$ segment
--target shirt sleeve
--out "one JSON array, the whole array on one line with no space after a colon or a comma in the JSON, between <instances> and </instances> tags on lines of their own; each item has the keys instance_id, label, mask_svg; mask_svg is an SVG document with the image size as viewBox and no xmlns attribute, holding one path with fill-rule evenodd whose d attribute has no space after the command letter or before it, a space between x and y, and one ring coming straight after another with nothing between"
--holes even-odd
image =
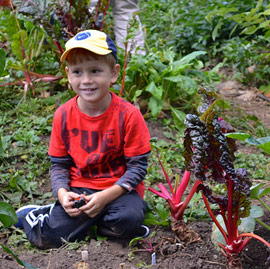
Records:
<instances>
[{"instance_id":1,"label":"shirt sleeve","mask_svg":"<svg viewBox=\"0 0 270 269\"><path fill-rule=\"evenodd\" d=\"M69 137L68 132L66 128L66 112L64 108L60 107L61 108L58 108L54 115L53 123L50 141L48 153L50 156L61 157L68 155L68 144L65 144L63 139L64 137L66 141L69 141Z\"/></svg>"},{"instance_id":2,"label":"shirt sleeve","mask_svg":"<svg viewBox=\"0 0 270 269\"><path fill-rule=\"evenodd\" d=\"M148 164L147 158L150 153L150 151L145 154L133 157L125 157L127 168L126 172L124 174L115 184L120 186L127 190L128 192L133 191L136 187L144 178L147 172L147 168Z\"/></svg>"},{"instance_id":3,"label":"shirt sleeve","mask_svg":"<svg viewBox=\"0 0 270 269\"><path fill-rule=\"evenodd\" d=\"M133 110L133 112L126 119L125 130L124 143L125 141L124 148L124 156L132 157L135 156L139 156L151 151L150 140L150 134L144 119L140 111L137 108Z\"/></svg>"},{"instance_id":4,"label":"shirt sleeve","mask_svg":"<svg viewBox=\"0 0 270 269\"><path fill-rule=\"evenodd\" d=\"M74 165L71 156L68 155L63 157L58 157L50 156L51 162L52 164L50 170L50 175L53 192L53 194L56 198L59 195L57 195L59 188L63 188L69 191L70 189L70 185L69 187L70 180L69 171L70 167Z\"/></svg>"}]
</instances>

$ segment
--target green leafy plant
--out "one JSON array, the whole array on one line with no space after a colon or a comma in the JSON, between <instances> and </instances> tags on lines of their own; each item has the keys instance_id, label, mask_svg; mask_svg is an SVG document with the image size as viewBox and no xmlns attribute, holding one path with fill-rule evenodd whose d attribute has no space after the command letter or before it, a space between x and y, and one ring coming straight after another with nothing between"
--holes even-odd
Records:
<instances>
[{"instance_id":1,"label":"green leafy plant","mask_svg":"<svg viewBox=\"0 0 270 269\"><path fill-rule=\"evenodd\" d=\"M1 76L5 68L6 60L6 55L4 50L2 49L0 49L0 76Z\"/></svg>"},{"instance_id":2,"label":"green leafy plant","mask_svg":"<svg viewBox=\"0 0 270 269\"><path fill-rule=\"evenodd\" d=\"M1 201L0 204L0 220L4 227L8 227L18 222L17 216L13 208L10 204Z\"/></svg>"},{"instance_id":3,"label":"green leafy plant","mask_svg":"<svg viewBox=\"0 0 270 269\"><path fill-rule=\"evenodd\" d=\"M154 225L167 226L169 225L169 222L170 212L166 204L161 201L160 197L158 197L155 199L151 198L146 199L146 200L148 204L148 209L145 215L144 222L144 224L150 226Z\"/></svg>"},{"instance_id":4,"label":"green leafy plant","mask_svg":"<svg viewBox=\"0 0 270 269\"><path fill-rule=\"evenodd\" d=\"M67 41L73 35L77 33L79 29L83 30L95 27L94 20L94 16L90 13L89 8L89 0L77 1L70 1L48 0L44 1L38 0L32 0L31 2L23 0L15 4L19 13L23 14L33 21L34 23L42 26L45 30L52 38L54 43L58 49L61 54L63 51L63 41Z\"/></svg>"},{"instance_id":5,"label":"green leafy plant","mask_svg":"<svg viewBox=\"0 0 270 269\"><path fill-rule=\"evenodd\" d=\"M152 244L151 242L147 240L142 238L143 237L136 237L129 242L129 246L133 248L132 252L145 252L154 253L154 249Z\"/></svg>"},{"instance_id":6,"label":"green leafy plant","mask_svg":"<svg viewBox=\"0 0 270 269\"><path fill-rule=\"evenodd\" d=\"M239 9L235 7L220 7L222 8L217 7L206 16L207 20L210 21L215 16L219 16L220 18L213 32L213 38L214 40L218 32L222 27L224 20L225 19L234 21L236 23L233 28L230 35L232 35L238 26L243 29L240 34L252 35L256 32L260 30L264 30L266 36L270 36L269 23L269 19L268 21L267 15L269 15L269 7L264 5L263 0L259 0L257 3L250 6L248 11L243 12L239 11Z\"/></svg>"},{"instance_id":7,"label":"green leafy plant","mask_svg":"<svg viewBox=\"0 0 270 269\"><path fill-rule=\"evenodd\" d=\"M226 134L227 137L237 139L244 142L259 148L265 152L269 154L270 154L270 136L267 137L255 138L251 135L246 133L241 133L236 132L232 133Z\"/></svg>"},{"instance_id":8,"label":"green leafy plant","mask_svg":"<svg viewBox=\"0 0 270 269\"><path fill-rule=\"evenodd\" d=\"M138 237L133 239L129 242L129 246L131 249L128 255L130 260L131 260L134 258L134 254L137 252L149 252L152 256L152 265L155 265L155 251L153 247L152 243L149 239L145 239L141 237ZM153 256L154 254L154 258L153 260Z\"/></svg>"},{"instance_id":9,"label":"green leafy plant","mask_svg":"<svg viewBox=\"0 0 270 269\"><path fill-rule=\"evenodd\" d=\"M186 126L185 135L185 154L187 170L193 172L196 178L202 182L197 189L201 192L208 212L217 227L220 231L225 240L225 245L218 241L218 245L227 259L228 268L242 268L242 264L239 255L252 237L259 240L270 248L270 244L260 237L250 232L239 233L239 226L242 219L250 216L250 202L249 195L251 182L248 178L245 169L241 169L235 170L233 163L236 148L233 140L224 136L223 132L232 132L233 128L221 119L218 120L214 107L216 103L215 96L204 89L202 92L204 99L203 105L200 109L201 117L194 115L187 115L185 122ZM210 185L207 185L208 182L215 182L224 184L227 191L227 196L223 197L214 195ZM215 215L220 215L226 228L225 230ZM217 205L218 209L213 211L209 203Z\"/></svg>"},{"instance_id":10,"label":"green leafy plant","mask_svg":"<svg viewBox=\"0 0 270 269\"><path fill-rule=\"evenodd\" d=\"M0 221L4 226L5 227L9 227L14 224L18 222L17 216L13 208L10 204L1 201L0 204ZM12 255L15 259L19 265L23 266L26 268L33 269L37 268L19 259L18 256L7 247L0 243L0 247L7 253Z\"/></svg>"},{"instance_id":11,"label":"green leafy plant","mask_svg":"<svg viewBox=\"0 0 270 269\"><path fill-rule=\"evenodd\" d=\"M220 53L224 63L233 65L231 66L241 73L237 75L237 79L247 84L253 84L265 93L269 92L270 87L268 82L268 78L270 73L269 65L270 55L268 51L268 47L270 34L269 25L269 19L270 9L266 2L261 0L245 5L245 9L240 9L238 5L233 4L222 7L218 6L209 13L206 18L209 22L215 25L212 34L213 41L219 35L219 31L223 31L223 27L229 23L233 25L230 32L229 39L222 42L220 48L217 49Z\"/></svg>"},{"instance_id":12,"label":"green leafy plant","mask_svg":"<svg viewBox=\"0 0 270 269\"><path fill-rule=\"evenodd\" d=\"M43 29L36 26L28 20L23 20L17 17L17 16L14 10L10 12L5 10L4 14L5 18L2 18L3 23L0 28L5 29L6 34L5 37L10 44L12 52L16 59L9 57L6 66L6 70L10 70L15 77L15 81L7 82L1 84L0 87L11 85L22 85L24 88L24 101L26 98L26 94L29 87L31 87L33 96L35 96L35 89L34 82L50 82L58 80L62 78L62 76L57 76L41 74L34 72L35 69L38 64L41 53L44 46L45 36L46 34ZM15 72L22 72L25 77L22 79L18 79Z\"/></svg>"},{"instance_id":13,"label":"green leafy plant","mask_svg":"<svg viewBox=\"0 0 270 269\"><path fill-rule=\"evenodd\" d=\"M174 48L175 52L186 55L196 50L208 50L213 44L212 33L215 27L218 22L219 18L214 17L211 22L207 21L206 17L209 13L222 8L235 7L241 12L243 12L255 6L256 2L249 0L244 1L238 0L223 1L219 0L203 1L196 0L192 1L185 0L173 1L175 0L159 1L148 0L141 3L141 11L140 13L143 25L146 25L147 35L147 39L146 41L149 47L155 47L160 51L165 50L169 46ZM218 43L229 38L229 34L235 25L229 20L223 20L222 26L219 30L214 43ZM151 10L151 16L149 16L149 10ZM235 32L236 36L239 32Z\"/></svg>"},{"instance_id":14,"label":"green leafy plant","mask_svg":"<svg viewBox=\"0 0 270 269\"><path fill-rule=\"evenodd\" d=\"M186 115L184 111L195 109L194 99L196 101L197 85L198 82L202 82L209 83L209 77L201 70L204 65L199 56L205 55L206 51L195 51L179 59L174 51L171 48L164 51L157 53L154 50L145 56L135 55L132 57L126 70L125 91L126 99L134 103L138 103L142 111L148 112L152 117L157 118L161 114L167 111L171 112L175 125L179 130L183 129L183 121ZM186 101L191 99L192 102Z\"/></svg>"},{"instance_id":15,"label":"green leafy plant","mask_svg":"<svg viewBox=\"0 0 270 269\"><path fill-rule=\"evenodd\" d=\"M262 197L270 194L270 188L268 187L264 187L264 183L260 183L253 186L251 188L250 193L250 197L251 199L255 199L260 202L261 206L267 211L270 212L270 207L263 201ZM264 227L269 230L270 230L270 227L265 223L257 217L256 220L259 223Z\"/></svg>"}]
</instances>

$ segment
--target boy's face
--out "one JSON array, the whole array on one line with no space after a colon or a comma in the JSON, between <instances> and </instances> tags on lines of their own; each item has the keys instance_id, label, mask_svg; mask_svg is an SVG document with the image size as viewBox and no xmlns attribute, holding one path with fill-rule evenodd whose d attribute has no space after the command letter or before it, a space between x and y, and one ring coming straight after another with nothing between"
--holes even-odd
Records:
<instances>
[{"instance_id":1,"label":"boy's face","mask_svg":"<svg viewBox=\"0 0 270 269\"><path fill-rule=\"evenodd\" d=\"M108 100L110 85L116 82L118 77L120 66L117 64L112 68L104 61L98 57L93 58L93 57L87 55L86 57L81 57L73 64L69 64L66 68L68 79L75 93L79 95L79 102L81 102L85 105L94 104L101 106Z\"/></svg>"}]
</instances>

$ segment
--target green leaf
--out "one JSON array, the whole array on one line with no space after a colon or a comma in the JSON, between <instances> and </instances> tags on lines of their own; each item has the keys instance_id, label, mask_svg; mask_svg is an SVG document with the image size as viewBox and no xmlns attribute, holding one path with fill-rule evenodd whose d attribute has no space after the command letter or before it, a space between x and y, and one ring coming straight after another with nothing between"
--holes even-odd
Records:
<instances>
[{"instance_id":1,"label":"green leaf","mask_svg":"<svg viewBox=\"0 0 270 269\"><path fill-rule=\"evenodd\" d=\"M178 61L174 62L174 64L179 65L184 65L189 63L196 58L201 55L204 55L208 52L204 51L195 51L185 56Z\"/></svg>"},{"instance_id":2,"label":"green leaf","mask_svg":"<svg viewBox=\"0 0 270 269\"><path fill-rule=\"evenodd\" d=\"M197 91L197 85L195 81L189 77L180 75L179 76L167 77L163 78L165 79L179 84L177 85L183 89L187 94L191 95L194 95Z\"/></svg>"},{"instance_id":3,"label":"green leaf","mask_svg":"<svg viewBox=\"0 0 270 269\"><path fill-rule=\"evenodd\" d=\"M0 136L0 156L4 156L3 144L2 143L1 134Z\"/></svg>"},{"instance_id":4,"label":"green leaf","mask_svg":"<svg viewBox=\"0 0 270 269\"><path fill-rule=\"evenodd\" d=\"M239 234L248 232L249 233L254 231L255 229L256 219L250 216L245 218L244 217L241 221L241 224L238 226Z\"/></svg>"},{"instance_id":5,"label":"green leaf","mask_svg":"<svg viewBox=\"0 0 270 269\"><path fill-rule=\"evenodd\" d=\"M260 183L256 185L251 187L250 190L250 198L253 199L257 199L263 196L270 194L270 190L269 186L268 188L263 188L264 184L265 183Z\"/></svg>"},{"instance_id":6,"label":"green leaf","mask_svg":"<svg viewBox=\"0 0 270 269\"><path fill-rule=\"evenodd\" d=\"M215 42L216 37L218 33L219 29L221 29L223 23L223 19L219 19L219 20L212 33L212 38Z\"/></svg>"},{"instance_id":7,"label":"green leaf","mask_svg":"<svg viewBox=\"0 0 270 269\"><path fill-rule=\"evenodd\" d=\"M260 28L255 26L256 25L251 25L251 26L244 29L240 34L252 35L253 34Z\"/></svg>"},{"instance_id":8,"label":"green leaf","mask_svg":"<svg viewBox=\"0 0 270 269\"><path fill-rule=\"evenodd\" d=\"M257 199L261 196L258 195L260 195L260 191L264 184L262 183L260 183L256 185L251 187L250 190L250 198L253 199Z\"/></svg>"},{"instance_id":9,"label":"green leaf","mask_svg":"<svg viewBox=\"0 0 270 269\"><path fill-rule=\"evenodd\" d=\"M17 255L14 253L7 247L0 243L0 245L6 253L10 254L14 257L18 264L25 267L25 268L32 269L37 269L37 267L35 267L30 264L19 259Z\"/></svg>"},{"instance_id":10,"label":"green leaf","mask_svg":"<svg viewBox=\"0 0 270 269\"><path fill-rule=\"evenodd\" d=\"M150 110L151 110L151 114L153 117L157 117L161 111L163 107L163 101L161 100L159 100L152 96L149 101L148 105Z\"/></svg>"},{"instance_id":11,"label":"green leaf","mask_svg":"<svg viewBox=\"0 0 270 269\"><path fill-rule=\"evenodd\" d=\"M219 98L216 102L216 105L219 106L219 107L224 109L225 108L229 108L230 110L231 106L230 103L227 102L227 101L220 99Z\"/></svg>"},{"instance_id":12,"label":"green leaf","mask_svg":"<svg viewBox=\"0 0 270 269\"><path fill-rule=\"evenodd\" d=\"M217 243L219 242L224 245L226 245L226 243L225 239L220 231L217 226L216 226L214 222L212 225L212 231L211 240L215 246L217 250L221 251L220 250L220 248ZM226 232L227 232L223 219L221 215L218 215L216 218L219 223Z\"/></svg>"},{"instance_id":13,"label":"green leaf","mask_svg":"<svg viewBox=\"0 0 270 269\"><path fill-rule=\"evenodd\" d=\"M229 133L225 134L225 136L230 138L237 139L241 141L245 141L247 138L251 137L251 135L246 133L241 133L235 132L233 133Z\"/></svg>"},{"instance_id":14,"label":"green leaf","mask_svg":"<svg viewBox=\"0 0 270 269\"><path fill-rule=\"evenodd\" d=\"M3 72L5 68L6 58L5 51L2 49L0 49L0 77Z\"/></svg>"},{"instance_id":15,"label":"green leaf","mask_svg":"<svg viewBox=\"0 0 270 269\"><path fill-rule=\"evenodd\" d=\"M251 145L255 146L259 148L265 152L269 154L270 154L270 136L266 137L259 138L257 139L250 135L251 134L241 133L230 133L225 135L228 136L226 137L237 139L245 142Z\"/></svg>"},{"instance_id":16,"label":"green leaf","mask_svg":"<svg viewBox=\"0 0 270 269\"><path fill-rule=\"evenodd\" d=\"M144 224L148 226L156 225L167 226L168 226L169 220L168 222L169 215L167 219L162 220L158 220L156 215L155 215L151 213L147 213L144 220Z\"/></svg>"},{"instance_id":17,"label":"green leaf","mask_svg":"<svg viewBox=\"0 0 270 269\"><path fill-rule=\"evenodd\" d=\"M259 87L259 91L266 93L270 91L270 84L266 85L262 85Z\"/></svg>"},{"instance_id":18,"label":"green leaf","mask_svg":"<svg viewBox=\"0 0 270 269\"><path fill-rule=\"evenodd\" d=\"M152 94L152 96L153 96L157 99L161 100L162 98L163 91L162 88L156 86L156 85L153 81L149 84L148 85L145 90L146 91Z\"/></svg>"},{"instance_id":19,"label":"green leaf","mask_svg":"<svg viewBox=\"0 0 270 269\"><path fill-rule=\"evenodd\" d=\"M10 204L1 201L0 204L0 220L6 228L18 222L17 216L13 208Z\"/></svg>"},{"instance_id":20,"label":"green leaf","mask_svg":"<svg viewBox=\"0 0 270 269\"><path fill-rule=\"evenodd\" d=\"M251 136L251 137L246 139L245 142L246 142L252 145L256 146L264 151L269 154L270 154L270 136L256 139L255 138Z\"/></svg>"},{"instance_id":21,"label":"green leaf","mask_svg":"<svg viewBox=\"0 0 270 269\"><path fill-rule=\"evenodd\" d=\"M250 217L255 218L253 219L257 218L262 217L264 214L263 210L260 206L256 205L252 205L250 211Z\"/></svg>"},{"instance_id":22,"label":"green leaf","mask_svg":"<svg viewBox=\"0 0 270 269\"><path fill-rule=\"evenodd\" d=\"M267 19L265 22L264 20L261 24L260 22L259 28L265 28L265 29L269 28L269 23L270 23Z\"/></svg>"},{"instance_id":23,"label":"green leaf","mask_svg":"<svg viewBox=\"0 0 270 269\"><path fill-rule=\"evenodd\" d=\"M178 130L184 129L185 125L184 126L184 122L186 115L185 113L179 110L174 108L171 105L170 108L171 109L174 121L175 124Z\"/></svg>"},{"instance_id":24,"label":"green leaf","mask_svg":"<svg viewBox=\"0 0 270 269\"><path fill-rule=\"evenodd\" d=\"M164 205L160 203L157 203L156 205L156 209L159 216L162 220L167 220L169 215L169 211L168 208L164 207Z\"/></svg>"}]
</instances>

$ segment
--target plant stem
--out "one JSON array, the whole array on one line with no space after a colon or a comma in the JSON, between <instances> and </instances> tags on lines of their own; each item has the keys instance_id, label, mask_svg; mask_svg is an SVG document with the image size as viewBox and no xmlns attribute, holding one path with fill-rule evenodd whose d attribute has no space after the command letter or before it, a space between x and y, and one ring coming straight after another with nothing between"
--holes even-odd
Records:
<instances>
[{"instance_id":1,"label":"plant stem","mask_svg":"<svg viewBox=\"0 0 270 269\"><path fill-rule=\"evenodd\" d=\"M192 198L197 189L197 186L202 183L201 181L197 180L192 188L189 193L184 202L181 206L179 210L176 215L177 219L180 220L181 220L183 215L184 211Z\"/></svg>"},{"instance_id":2,"label":"plant stem","mask_svg":"<svg viewBox=\"0 0 270 269\"><path fill-rule=\"evenodd\" d=\"M270 226L269 226L262 221L256 218L255 220L259 223L264 227L269 230L270 230Z\"/></svg>"},{"instance_id":3,"label":"plant stem","mask_svg":"<svg viewBox=\"0 0 270 269\"><path fill-rule=\"evenodd\" d=\"M205 205L210 216L222 234L227 244L228 244L228 239L227 235L225 231L217 220L214 214L211 209L207 199L205 195L202 192L202 195Z\"/></svg>"},{"instance_id":4,"label":"plant stem","mask_svg":"<svg viewBox=\"0 0 270 269\"><path fill-rule=\"evenodd\" d=\"M230 177L231 176L227 176L228 184L228 210L227 214L228 228L227 230L228 234L228 244L231 245L234 239L234 235L235 235L233 230L234 226L233 217L233 182Z\"/></svg>"},{"instance_id":5,"label":"plant stem","mask_svg":"<svg viewBox=\"0 0 270 269\"><path fill-rule=\"evenodd\" d=\"M164 168L163 164L162 164L157 150L156 149L157 155L157 157L160 164L163 172L168 184L172 194L172 199L175 200L174 197L175 199L174 191L172 185L168 176Z\"/></svg>"},{"instance_id":6,"label":"plant stem","mask_svg":"<svg viewBox=\"0 0 270 269\"><path fill-rule=\"evenodd\" d=\"M120 94L121 98L123 95L124 85L126 72L127 64L128 48L128 41L126 41L125 44L125 52L124 63L123 72L121 85Z\"/></svg>"},{"instance_id":7,"label":"plant stem","mask_svg":"<svg viewBox=\"0 0 270 269\"><path fill-rule=\"evenodd\" d=\"M270 213L270 208L259 198L257 198L259 202L263 205L263 208L264 206L266 210L267 209Z\"/></svg>"},{"instance_id":8,"label":"plant stem","mask_svg":"<svg viewBox=\"0 0 270 269\"><path fill-rule=\"evenodd\" d=\"M238 216L239 212L240 196L240 192L238 192L238 197L237 204L235 208L235 213L233 223L233 234L234 232L233 238L237 238L238 236Z\"/></svg>"},{"instance_id":9,"label":"plant stem","mask_svg":"<svg viewBox=\"0 0 270 269\"><path fill-rule=\"evenodd\" d=\"M177 204L180 203L184 192L186 189L189 182L190 176L190 172L186 170L185 171L181 181L179 185L175 191L176 196L175 199L176 197L176 202ZM196 190L196 189L195 189L192 196L193 196ZM198 184L196 182L196 188Z\"/></svg>"},{"instance_id":10,"label":"plant stem","mask_svg":"<svg viewBox=\"0 0 270 269\"><path fill-rule=\"evenodd\" d=\"M244 233L238 236L241 237L251 237L256 239L260 241L266 245L266 246L270 248L270 243L265 240L261 237L255 234L251 233Z\"/></svg>"}]
</instances>

